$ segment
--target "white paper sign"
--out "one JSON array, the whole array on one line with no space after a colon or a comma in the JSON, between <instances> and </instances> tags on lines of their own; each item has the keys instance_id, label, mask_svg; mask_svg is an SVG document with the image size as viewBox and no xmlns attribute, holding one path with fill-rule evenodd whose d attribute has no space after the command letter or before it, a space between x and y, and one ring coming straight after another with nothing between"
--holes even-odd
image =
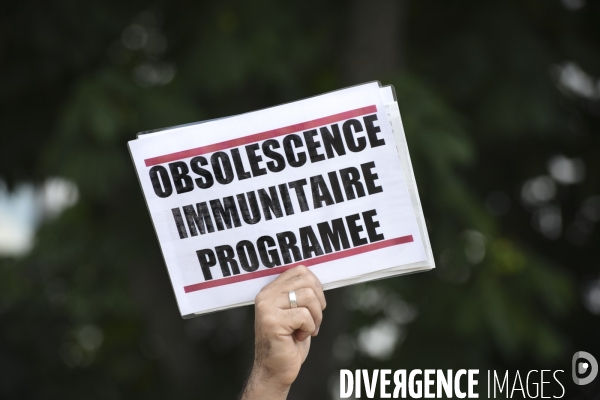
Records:
<instances>
[{"instance_id":1,"label":"white paper sign","mask_svg":"<svg viewBox=\"0 0 600 400\"><path fill-rule=\"evenodd\" d=\"M128 143L183 317L250 303L262 287L285 270L301 264L310 268L327 288L434 267L412 172L405 143L399 113L394 114L393 92L381 89L377 83L370 83L279 106L224 119L174 128L143 136Z\"/></svg>"}]
</instances>

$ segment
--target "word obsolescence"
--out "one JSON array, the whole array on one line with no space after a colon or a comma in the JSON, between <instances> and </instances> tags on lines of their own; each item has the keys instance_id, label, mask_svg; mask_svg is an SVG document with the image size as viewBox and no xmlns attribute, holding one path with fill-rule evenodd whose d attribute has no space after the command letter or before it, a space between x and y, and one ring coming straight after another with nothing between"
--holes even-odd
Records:
<instances>
[{"instance_id":1,"label":"word obsolescence","mask_svg":"<svg viewBox=\"0 0 600 400\"><path fill-rule=\"evenodd\" d=\"M298 265L310 267L323 283L326 289L376 279L431 269L434 264L399 112L392 87L374 82L251 113L144 133L128 144L183 317L187 317L251 303L262 287L284 271Z\"/></svg>"}]
</instances>

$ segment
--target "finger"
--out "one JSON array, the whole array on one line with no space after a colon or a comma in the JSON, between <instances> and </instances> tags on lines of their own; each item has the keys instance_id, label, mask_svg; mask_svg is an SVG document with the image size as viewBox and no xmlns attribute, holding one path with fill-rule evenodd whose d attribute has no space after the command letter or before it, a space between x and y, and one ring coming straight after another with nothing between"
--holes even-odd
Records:
<instances>
[{"instance_id":1,"label":"finger","mask_svg":"<svg viewBox=\"0 0 600 400\"><path fill-rule=\"evenodd\" d=\"M305 362L306 358L307 358L311 343L311 338L310 336L305 339L305 340L298 343L299 348L301 349L302 359L302 364Z\"/></svg>"},{"instance_id":2,"label":"finger","mask_svg":"<svg viewBox=\"0 0 600 400\"><path fill-rule=\"evenodd\" d=\"M326 308L326 299L324 293L323 287L320 281L314 273L307 268L305 268L306 272L312 281L313 285L313 289L315 294L320 302L322 306L322 310Z\"/></svg>"},{"instance_id":3,"label":"finger","mask_svg":"<svg viewBox=\"0 0 600 400\"><path fill-rule=\"evenodd\" d=\"M297 306L298 308L303 307L307 308L311 314L316 325L315 336L321 324L323 318L322 305L312 288L308 287L295 290ZM289 294L287 293L281 293L277 298L277 306L282 309L286 310L291 308L289 298Z\"/></svg>"},{"instance_id":4,"label":"finger","mask_svg":"<svg viewBox=\"0 0 600 400\"><path fill-rule=\"evenodd\" d=\"M312 335L316 328L315 323L310 313L307 308L301 307L303 308L298 308L286 310L282 310L280 314L281 318L281 323L285 328L286 332L289 334L294 334L297 340L303 341L308 337Z\"/></svg>"},{"instance_id":5,"label":"finger","mask_svg":"<svg viewBox=\"0 0 600 400\"><path fill-rule=\"evenodd\" d=\"M283 273L272 282L263 287L255 298L255 305L265 302L282 309L287 309L292 308L289 299L289 292L293 291L297 292L297 298L303 294L300 290L306 288L311 289L313 293L319 301L321 310L324 309L326 305L322 287L316 276L305 267L299 266ZM306 306L303 301L297 305Z\"/></svg>"},{"instance_id":6,"label":"finger","mask_svg":"<svg viewBox=\"0 0 600 400\"><path fill-rule=\"evenodd\" d=\"M282 292L287 292L305 287L309 287L313 290L320 302L323 310L326 306L326 302L321 283L315 275L307 268L303 266L299 266L282 273L277 279L270 284L274 285L269 289L272 290L276 289Z\"/></svg>"}]
</instances>

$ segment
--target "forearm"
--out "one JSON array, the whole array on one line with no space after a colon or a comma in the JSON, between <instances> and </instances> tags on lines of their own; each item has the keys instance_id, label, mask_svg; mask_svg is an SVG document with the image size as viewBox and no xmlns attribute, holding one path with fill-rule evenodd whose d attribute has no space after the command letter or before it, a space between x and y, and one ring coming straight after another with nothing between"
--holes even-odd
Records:
<instances>
[{"instance_id":1,"label":"forearm","mask_svg":"<svg viewBox=\"0 0 600 400\"><path fill-rule=\"evenodd\" d=\"M255 354L253 367L239 400L286 400L291 386L295 380L310 348L311 336L316 336L323 317L323 310L326 304L322 286L316 276L305 267L300 266L284 272L272 282L266 285L255 298Z\"/></svg>"},{"instance_id":2,"label":"forearm","mask_svg":"<svg viewBox=\"0 0 600 400\"><path fill-rule=\"evenodd\" d=\"M285 400L289 392L291 386L274 382L265 372L261 372L261 370L255 366L252 370L250 374L245 387L239 400L263 400L267 399L272 400Z\"/></svg>"}]
</instances>

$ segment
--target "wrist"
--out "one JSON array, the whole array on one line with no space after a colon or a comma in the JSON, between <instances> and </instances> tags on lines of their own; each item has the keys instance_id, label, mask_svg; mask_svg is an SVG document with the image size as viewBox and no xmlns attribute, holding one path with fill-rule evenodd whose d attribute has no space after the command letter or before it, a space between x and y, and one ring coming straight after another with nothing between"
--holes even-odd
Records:
<instances>
[{"instance_id":1,"label":"wrist","mask_svg":"<svg viewBox=\"0 0 600 400\"><path fill-rule=\"evenodd\" d=\"M267 399L280 400L286 399L291 387L291 383L282 382L273 373L262 367L256 364L254 364L242 396L241 400Z\"/></svg>"}]
</instances>

